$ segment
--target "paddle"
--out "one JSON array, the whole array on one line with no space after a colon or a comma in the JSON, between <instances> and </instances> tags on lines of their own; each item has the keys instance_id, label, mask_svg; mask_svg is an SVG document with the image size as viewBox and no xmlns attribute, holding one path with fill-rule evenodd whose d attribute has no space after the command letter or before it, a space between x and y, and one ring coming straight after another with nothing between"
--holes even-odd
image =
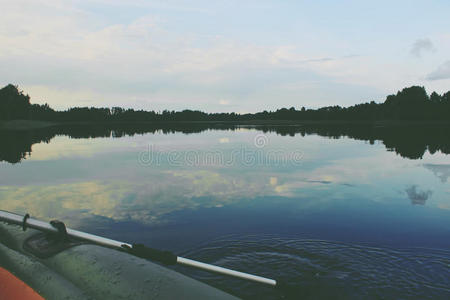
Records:
<instances>
[{"instance_id":1,"label":"paddle","mask_svg":"<svg viewBox=\"0 0 450 300\"><path fill-rule=\"evenodd\" d=\"M136 256L147 259L154 260L167 264L179 264L225 275L261 283L276 287L278 287L277 281L272 279L233 270L177 256L171 252L159 250L147 247L141 244L130 244L75 230L66 228L64 224L58 221L44 222L36 219L30 218L28 214L24 216L0 210L0 220L10 223L23 226L24 230L27 227L50 233L57 233L69 236L73 238L90 242L99 245L124 251Z\"/></svg>"}]
</instances>

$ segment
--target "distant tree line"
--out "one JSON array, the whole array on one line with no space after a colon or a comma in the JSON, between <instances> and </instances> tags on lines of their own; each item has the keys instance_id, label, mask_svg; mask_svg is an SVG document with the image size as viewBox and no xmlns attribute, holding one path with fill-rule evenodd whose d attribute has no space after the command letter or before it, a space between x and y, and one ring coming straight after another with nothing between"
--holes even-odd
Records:
<instances>
[{"instance_id":1,"label":"distant tree line","mask_svg":"<svg viewBox=\"0 0 450 300\"><path fill-rule=\"evenodd\" d=\"M173 111L165 110L161 112L127 109L116 107L109 108L77 107L62 111L56 111L47 104L41 105L30 103L30 97L26 95L15 86L10 84L0 90L0 120L36 120L60 122L173 122L200 121L241 121L264 120L289 120L293 121L314 120L344 120L349 121L374 120L415 120L419 121L434 120L441 120L450 121L450 91L440 95L434 91L431 95L427 94L424 87L416 86L405 88L394 95L389 95L383 103L372 102L359 104L348 107L334 106L329 106L316 109L307 109L303 107L298 110L294 107L279 109L275 111L265 111L252 114L222 113L207 113L193 110Z\"/></svg>"}]
</instances>

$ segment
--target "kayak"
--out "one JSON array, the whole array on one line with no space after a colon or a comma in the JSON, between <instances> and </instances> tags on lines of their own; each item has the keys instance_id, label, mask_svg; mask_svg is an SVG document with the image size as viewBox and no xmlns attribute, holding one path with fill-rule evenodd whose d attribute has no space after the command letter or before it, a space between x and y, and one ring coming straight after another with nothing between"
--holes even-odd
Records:
<instances>
[{"instance_id":1,"label":"kayak","mask_svg":"<svg viewBox=\"0 0 450 300\"><path fill-rule=\"evenodd\" d=\"M20 226L0 222L0 299L107 299L238 299L229 294L160 265L129 254L125 252L87 243L70 243L65 247L54 251L42 243L42 232L32 229L23 230Z\"/></svg>"},{"instance_id":2,"label":"kayak","mask_svg":"<svg viewBox=\"0 0 450 300\"><path fill-rule=\"evenodd\" d=\"M16 277L11 273L1 267L0 268L0 299L16 299L39 300L45 300L39 294L22 281Z\"/></svg>"}]
</instances>

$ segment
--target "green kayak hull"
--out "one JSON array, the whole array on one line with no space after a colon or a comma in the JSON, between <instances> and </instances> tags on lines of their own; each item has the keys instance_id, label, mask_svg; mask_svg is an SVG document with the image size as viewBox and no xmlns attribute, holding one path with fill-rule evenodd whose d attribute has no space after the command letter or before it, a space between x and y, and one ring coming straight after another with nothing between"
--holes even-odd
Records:
<instances>
[{"instance_id":1,"label":"green kayak hull","mask_svg":"<svg viewBox=\"0 0 450 300\"><path fill-rule=\"evenodd\" d=\"M27 238L38 233L38 231L29 229L25 232L18 226L5 224L0 222L0 266L8 270L27 284L47 300L58 299L237 299L229 294L157 264L133 256L120 251L94 245L84 244L72 247L45 259L38 258L27 252L23 246Z\"/></svg>"}]
</instances>

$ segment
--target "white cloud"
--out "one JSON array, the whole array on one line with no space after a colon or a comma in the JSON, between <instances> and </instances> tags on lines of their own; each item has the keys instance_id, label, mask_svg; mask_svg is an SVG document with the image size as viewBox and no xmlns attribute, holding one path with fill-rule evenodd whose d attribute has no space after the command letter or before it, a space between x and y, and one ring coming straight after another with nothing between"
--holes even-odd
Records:
<instances>
[{"instance_id":1,"label":"white cloud","mask_svg":"<svg viewBox=\"0 0 450 300\"><path fill-rule=\"evenodd\" d=\"M416 40L412 47L410 53L417 57L421 57L424 52L430 52L435 51L434 45L433 44L429 38L422 38L424 39L420 39Z\"/></svg>"},{"instance_id":2,"label":"white cloud","mask_svg":"<svg viewBox=\"0 0 450 300\"><path fill-rule=\"evenodd\" d=\"M332 67L342 63L321 58L312 58L298 52L297 47L284 45L262 46L215 35L183 34L165 29L162 25L165 21L154 15L142 16L127 24L99 25L92 15L76 9L74 5L54 0L36 5L36 9L23 11L22 7L29 2L20 5L10 4L8 8L8 17L0 21L3 29L0 33L0 61L6 68L0 71L1 78L9 78L4 84L12 82L29 89L33 101L48 102L59 109L85 103L90 105L109 106L121 99L124 106L139 104L138 108L152 108L163 109L165 105L189 103L202 109L220 110L220 106L231 105L229 100L215 97L218 93L231 97L245 98L248 106L242 109L250 111L264 107L264 101L269 101L274 93L289 101L297 94L307 95L302 89L308 76L318 73L325 77L338 75L343 78L340 66ZM289 90L283 90L288 83L293 87ZM13 28L23 34L13 33Z\"/></svg>"},{"instance_id":3,"label":"white cloud","mask_svg":"<svg viewBox=\"0 0 450 300\"><path fill-rule=\"evenodd\" d=\"M445 62L441 65L435 70L430 73L426 76L426 79L431 80L437 80L446 79L450 79L450 60Z\"/></svg>"}]
</instances>

